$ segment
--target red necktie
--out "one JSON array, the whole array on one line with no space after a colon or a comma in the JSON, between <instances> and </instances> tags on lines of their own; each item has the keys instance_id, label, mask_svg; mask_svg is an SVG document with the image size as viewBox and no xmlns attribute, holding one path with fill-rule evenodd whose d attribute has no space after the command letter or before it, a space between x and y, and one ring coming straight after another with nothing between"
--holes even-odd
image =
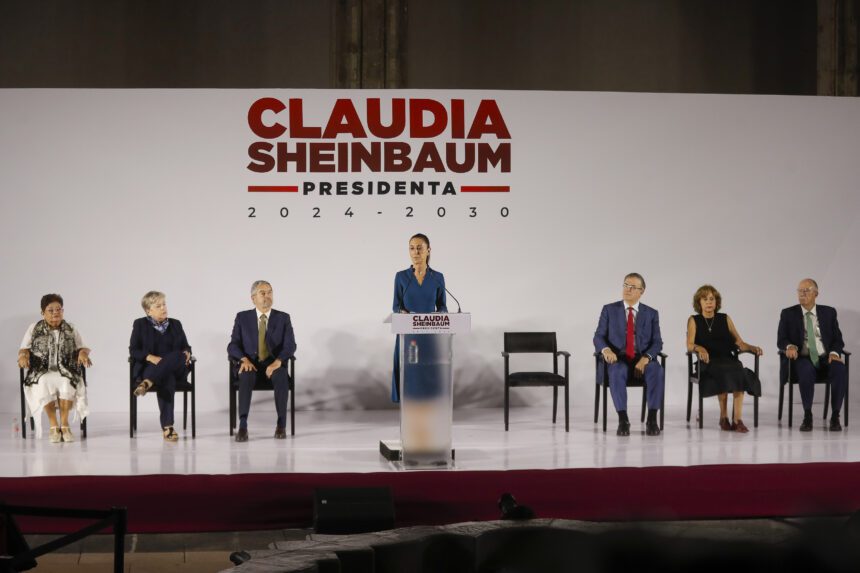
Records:
<instances>
[{"instance_id":1,"label":"red necktie","mask_svg":"<svg viewBox=\"0 0 860 573\"><path fill-rule=\"evenodd\" d=\"M634 343L634 319L632 307L628 307L626 341L626 349L625 353L629 361L632 360L635 354Z\"/></svg>"}]
</instances>

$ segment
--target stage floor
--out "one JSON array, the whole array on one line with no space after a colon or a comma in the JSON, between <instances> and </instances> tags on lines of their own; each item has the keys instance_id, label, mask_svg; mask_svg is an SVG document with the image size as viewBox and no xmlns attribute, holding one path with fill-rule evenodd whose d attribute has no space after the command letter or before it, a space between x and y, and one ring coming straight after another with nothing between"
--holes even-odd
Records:
<instances>
[{"instance_id":1,"label":"stage floor","mask_svg":"<svg viewBox=\"0 0 860 573\"><path fill-rule=\"evenodd\" d=\"M604 434L586 404L572 410L571 432L550 423L550 407L513 409L510 432L504 432L502 410L456 410L454 428L455 466L450 470L406 471L380 457L379 440L398 438L398 411L299 412L296 437L274 441L274 413L269 404L257 405L250 426L250 442L236 444L228 434L225 413L200 414L196 440L186 431L179 443L164 443L153 412L141 413L139 437L128 438L127 414L94 414L89 421L89 439L67 444L51 444L45 439L14 440L11 434L0 441L0 499L12 504L54 507L127 508L130 532L230 531L312 526L314 490L325 487L389 487L394 498L398 526L452 523L498 518L497 499L502 492L511 492L543 517L592 520L739 518L833 514L844 515L860 510L860 442L851 430L829 433L820 417L811 434L776 423L776 403L762 402L760 427L745 435L719 431L716 403L707 408L704 430L685 424L683 407L667 408L665 431L660 437L644 436L644 427L634 422L631 437L615 437L615 414ZM34 533L69 531L74 525L62 520L22 518L23 530Z\"/></svg>"},{"instance_id":2,"label":"stage floor","mask_svg":"<svg viewBox=\"0 0 860 573\"><path fill-rule=\"evenodd\" d=\"M398 439L398 411L297 412L296 435L285 440L273 440L274 416L269 404L256 405L248 443L235 443L227 432L226 413L199 413L196 439L191 439L190 424L178 443L164 443L157 425L157 414L141 412L139 436L129 439L127 414L95 413L89 419L89 438L81 441L79 429L75 428L76 443L51 445L46 437L16 441L10 433L0 440L0 477L55 476L114 476L168 474L367 473L404 471L379 456L379 440ZM455 471L477 471L764 464L797 464L819 462L860 462L860 443L851 427L840 433L828 432L817 406L815 431L801 434L798 429L800 420L795 410L794 428L787 428L787 413L781 424L776 421L776 405L762 401L759 428L753 429L751 403L745 420L752 430L746 436L718 430L716 404L706 404L704 429L686 424L684 407L667 408L664 434L658 437L644 436L644 426L634 421L630 437L620 438L615 435L616 417L611 411L606 434L592 421L593 411L585 408L573 410L570 432L565 434L562 417L554 427L550 421L550 407L512 409L510 432L503 431L503 412L499 409L457 410L454 417L454 446L456 450Z\"/></svg>"}]
</instances>

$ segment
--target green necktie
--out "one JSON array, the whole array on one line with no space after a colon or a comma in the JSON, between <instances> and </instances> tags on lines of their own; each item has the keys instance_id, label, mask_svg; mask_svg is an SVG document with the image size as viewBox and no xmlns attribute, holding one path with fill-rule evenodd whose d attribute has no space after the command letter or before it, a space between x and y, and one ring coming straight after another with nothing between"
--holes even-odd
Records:
<instances>
[{"instance_id":1,"label":"green necktie","mask_svg":"<svg viewBox=\"0 0 860 573\"><path fill-rule=\"evenodd\" d=\"M815 367L817 368L819 364L819 356L817 348L814 328L813 315L811 311L806 312L806 334L809 357Z\"/></svg>"},{"instance_id":2,"label":"green necktie","mask_svg":"<svg viewBox=\"0 0 860 573\"><path fill-rule=\"evenodd\" d=\"M267 327L267 319L265 315L261 315L259 322L258 337L258 357L260 361L266 360L269 356L269 350L266 344L265 338Z\"/></svg>"}]
</instances>

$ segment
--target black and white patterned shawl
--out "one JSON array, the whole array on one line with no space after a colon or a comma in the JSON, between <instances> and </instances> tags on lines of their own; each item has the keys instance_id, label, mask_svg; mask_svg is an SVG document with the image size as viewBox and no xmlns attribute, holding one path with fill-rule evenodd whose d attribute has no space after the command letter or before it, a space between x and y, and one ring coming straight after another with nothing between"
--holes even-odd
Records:
<instances>
[{"instance_id":1,"label":"black and white patterned shawl","mask_svg":"<svg viewBox=\"0 0 860 573\"><path fill-rule=\"evenodd\" d=\"M61 375L69 379L73 387L82 382L81 369L77 362L78 350L75 343L74 328L63 320L59 326L59 337L56 341L52 331L45 320L41 320L34 327L32 335L30 354L30 368L25 379L24 384L29 386L38 382L41 377L53 366L57 367Z\"/></svg>"}]
</instances>

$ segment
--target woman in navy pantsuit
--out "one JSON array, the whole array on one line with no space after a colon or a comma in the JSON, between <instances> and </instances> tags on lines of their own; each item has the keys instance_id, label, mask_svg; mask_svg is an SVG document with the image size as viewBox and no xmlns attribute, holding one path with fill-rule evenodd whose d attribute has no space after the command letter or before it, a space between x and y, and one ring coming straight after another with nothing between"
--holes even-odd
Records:
<instances>
[{"instance_id":1,"label":"woman in navy pantsuit","mask_svg":"<svg viewBox=\"0 0 860 573\"><path fill-rule=\"evenodd\" d=\"M166 441L175 442L179 437L174 428L174 397L177 381L185 380L191 357L191 349L181 324L177 319L168 319L165 295L157 291L151 291L142 297L141 304L147 316L134 320L129 349L130 355L134 359L133 372L133 381L139 383L133 393L137 396L143 396L154 387L157 394L163 436Z\"/></svg>"}]
</instances>

